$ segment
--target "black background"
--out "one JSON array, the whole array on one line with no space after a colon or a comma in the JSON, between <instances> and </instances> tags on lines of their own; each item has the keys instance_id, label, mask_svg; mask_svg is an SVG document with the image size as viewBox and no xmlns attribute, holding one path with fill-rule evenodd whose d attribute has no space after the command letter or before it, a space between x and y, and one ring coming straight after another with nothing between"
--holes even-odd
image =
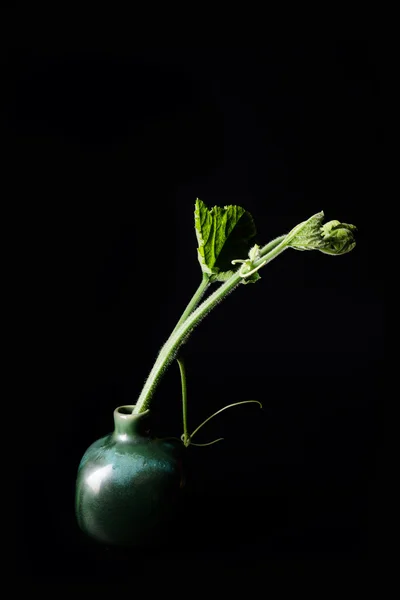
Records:
<instances>
[{"instance_id":1,"label":"black background","mask_svg":"<svg viewBox=\"0 0 400 600\"><path fill-rule=\"evenodd\" d=\"M379 72L374 46L365 39L314 43L272 44L259 47L101 47L16 48L9 53L6 92L13 183L10 196L17 231L9 251L19 265L16 277L19 287L17 349L26 364L16 391L30 389L30 410L17 490L19 516L16 543L28 579L71 581L109 580L111 565L158 561L167 570L181 560L188 568L206 564L208 569L286 559L368 559L375 551L378 532L379 465L383 424L383 274L371 235L375 206L380 190L378 163L382 143ZM358 226L357 248L347 256L331 257L315 252L286 252L262 271L259 283L238 288L197 328L183 350L188 374L189 418L192 430L212 412L229 403L255 398L263 403L263 411L249 404L223 413L202 430L198 442L223 436L226 440L211 447L189 449L192 462L187 506L178 540L171 540L168 553L156 549L150 558L99 547L84 540L75 524L73 505L76 469L86 447L111 429L114 407L135 401L156 356L200 281L192 216L196 196L209 205L240 204L253 213L261 245L317 212ZM160 434L181 435L179 371L174 363L164 377L153 402Z\"/></svg>"}]
</instances>

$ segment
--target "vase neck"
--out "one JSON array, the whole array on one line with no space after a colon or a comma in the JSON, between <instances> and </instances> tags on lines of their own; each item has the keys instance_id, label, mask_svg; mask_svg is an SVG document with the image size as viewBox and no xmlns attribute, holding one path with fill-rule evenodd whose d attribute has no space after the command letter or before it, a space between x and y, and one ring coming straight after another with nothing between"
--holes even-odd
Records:
<instances>
[{"instance_id":1,"label":"vase neck","mask_svg":"<svg viewBox=\"0 0 400 600\"><path fill-rule=\"evenodd\" d=\"M148 410L138 414L132 414L135 405L125 405L119 407L114 410L114 437L117 437L121 441L126 441L129 439L139 436L141 437L146 435L145 433L149 428L149 424L148 419L150 410Z\"/></svg>"}]
</instances>

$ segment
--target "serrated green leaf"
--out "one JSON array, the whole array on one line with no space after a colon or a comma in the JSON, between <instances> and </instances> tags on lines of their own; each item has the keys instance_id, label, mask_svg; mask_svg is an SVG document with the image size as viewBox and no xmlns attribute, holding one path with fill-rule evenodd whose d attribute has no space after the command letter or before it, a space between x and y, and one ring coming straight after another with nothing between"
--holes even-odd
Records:
<instances>
[{"instance_id":1,"label":"serrated green leaf","mask_svg":"<svg viewBox=\"0 0 400 600\"><path fill-rule=\"evenodd\" d=\"M322 211L311 217L307 220L299 224L290 231L286 239L286 244L291 247L300 250L305 250L316 249L320 244L322 238L321 233L321 228L324 217L324 212Z\"/></svg>"},{"instance_id":2,"label":"serrated green leaf","mask_svg":"<svg viewBox=\"0 0 400 600\"><path fill-rule=\"evenodd\" d=\"M211 281L225 281L233 273L231 261L241 256L246 256L251 245L251 241L256 234L256 228L251 214L240 206L232 205L221 207L215 206L209 210L203 201L196 199L195 210L195 227L198 244L198 258L203 272L209 274Z\"/></svg>"}]
</instances>

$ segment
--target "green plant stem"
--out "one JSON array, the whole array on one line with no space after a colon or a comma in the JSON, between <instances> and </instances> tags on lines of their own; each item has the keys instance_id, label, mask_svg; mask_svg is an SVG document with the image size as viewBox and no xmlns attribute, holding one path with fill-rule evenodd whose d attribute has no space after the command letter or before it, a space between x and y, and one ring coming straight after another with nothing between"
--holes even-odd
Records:
<instances>
[{"instance_id":1,"label":"green plant stem","mask_svg":"<svg viewBox=\"0 0 400 600\"><path fill-rule=\"evenodd\" d=\"M272 250L276 248L286 239L287 235L286 234L281 236L280 236L272 240L260 249L260 257L262 258ZM259 260L254 263L256 267L257 265L263 261Z\"/></svg>"},{"instance_id":2,"label":"green plant stem","mask_svg":"<svg viewBox=\"0 0 400 600\"><path fill-rule=\"evenodd\" d=\"M195 309L178 328L174 330L167 341L161 349L138 398L133 413L138 414L148 409L150 401L161 378L166 369L169 365L176 357L178 349L204 317L231 292L241 283L242 276L238 270L218 288ZM256 266L262 263L267 264L275 258L287 248L284 241L286 236L281 236L263 248L263 255L253 264ZM269 251L265 250L268 246Z\"/></svg>"},{"instance_id":3,"label":"green plant stem","mask_svg":"<svg viewBox=\"0 0 400 600\"><path fill-rule=\"evenodd\" d=\"M187 446L189 442L188 426L187 421L187 392L186 377L185 368L184 364L183 359L178 357L177 360L179 366L181 378L182 396L182 403L183 425L183 437L184 445Z\"/></svg>"},{"instance_id":4,"label":"green plant stem","mask_svg":"<svg viewBox=\"0 0 400 600\"><path fill-rule=\"evenodd\" d=\"M202 280L198 288L193 296L175 327L172 333L174 333L193 311L197 306L210 284L210 278L208 274L204 273L203 274ZM183 430L183 441L186 447L189 443L190 437L189 439L187 420L187 396L186 373L183 359L181 357L177 357L178 367L179 365L181 379L182 399Z\"/></svg>"},{"instance_id":5,"label":"green plant stem","mask_svg":"<svg viewBox=\"0 0 400 600\"><path fill-rule=\"evenodd\" d=\"M187 318L193 311L196 308L205 292L210 284L210 278L208 274L204 273L203 274L202 280L199 286L186 308L171 334L172 335Z\"/></svg>"}]
</instances>

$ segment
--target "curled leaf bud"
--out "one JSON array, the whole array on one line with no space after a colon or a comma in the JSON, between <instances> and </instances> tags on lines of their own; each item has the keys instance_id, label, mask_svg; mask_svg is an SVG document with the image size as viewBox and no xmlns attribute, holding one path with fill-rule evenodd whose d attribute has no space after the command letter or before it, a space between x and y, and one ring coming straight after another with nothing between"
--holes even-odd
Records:
<instances>
[{"instance_id":1,"label":"curled leaf bud","mask_svg":"<svg viewBox=\"0 0 400 600\"><path fill-rule=\"evenodd\" d=\"M352 250L356 244L354 233L357 229L354 225L343 223L333 219L321 227L321 232L323 240L323 246L319 250L325 253L338 255L346 253Z\"/></svg>"},{"instance_id":2,"label":"curled leaf bud","mask_svg":"<svg viewBox=\"0 0 400 600\"><path fill-rule=\"evenodd\" d=\"M321 212L314 215L307 220L299 224L287 235L286 240L287 246L298 250L318 250L324 253L334 255L340 255L349 252L355 247L356 243L354 233L357 229L354 225L342 223L334 219L323 225L324 212Z\"/></svg>"}]
</instances>

